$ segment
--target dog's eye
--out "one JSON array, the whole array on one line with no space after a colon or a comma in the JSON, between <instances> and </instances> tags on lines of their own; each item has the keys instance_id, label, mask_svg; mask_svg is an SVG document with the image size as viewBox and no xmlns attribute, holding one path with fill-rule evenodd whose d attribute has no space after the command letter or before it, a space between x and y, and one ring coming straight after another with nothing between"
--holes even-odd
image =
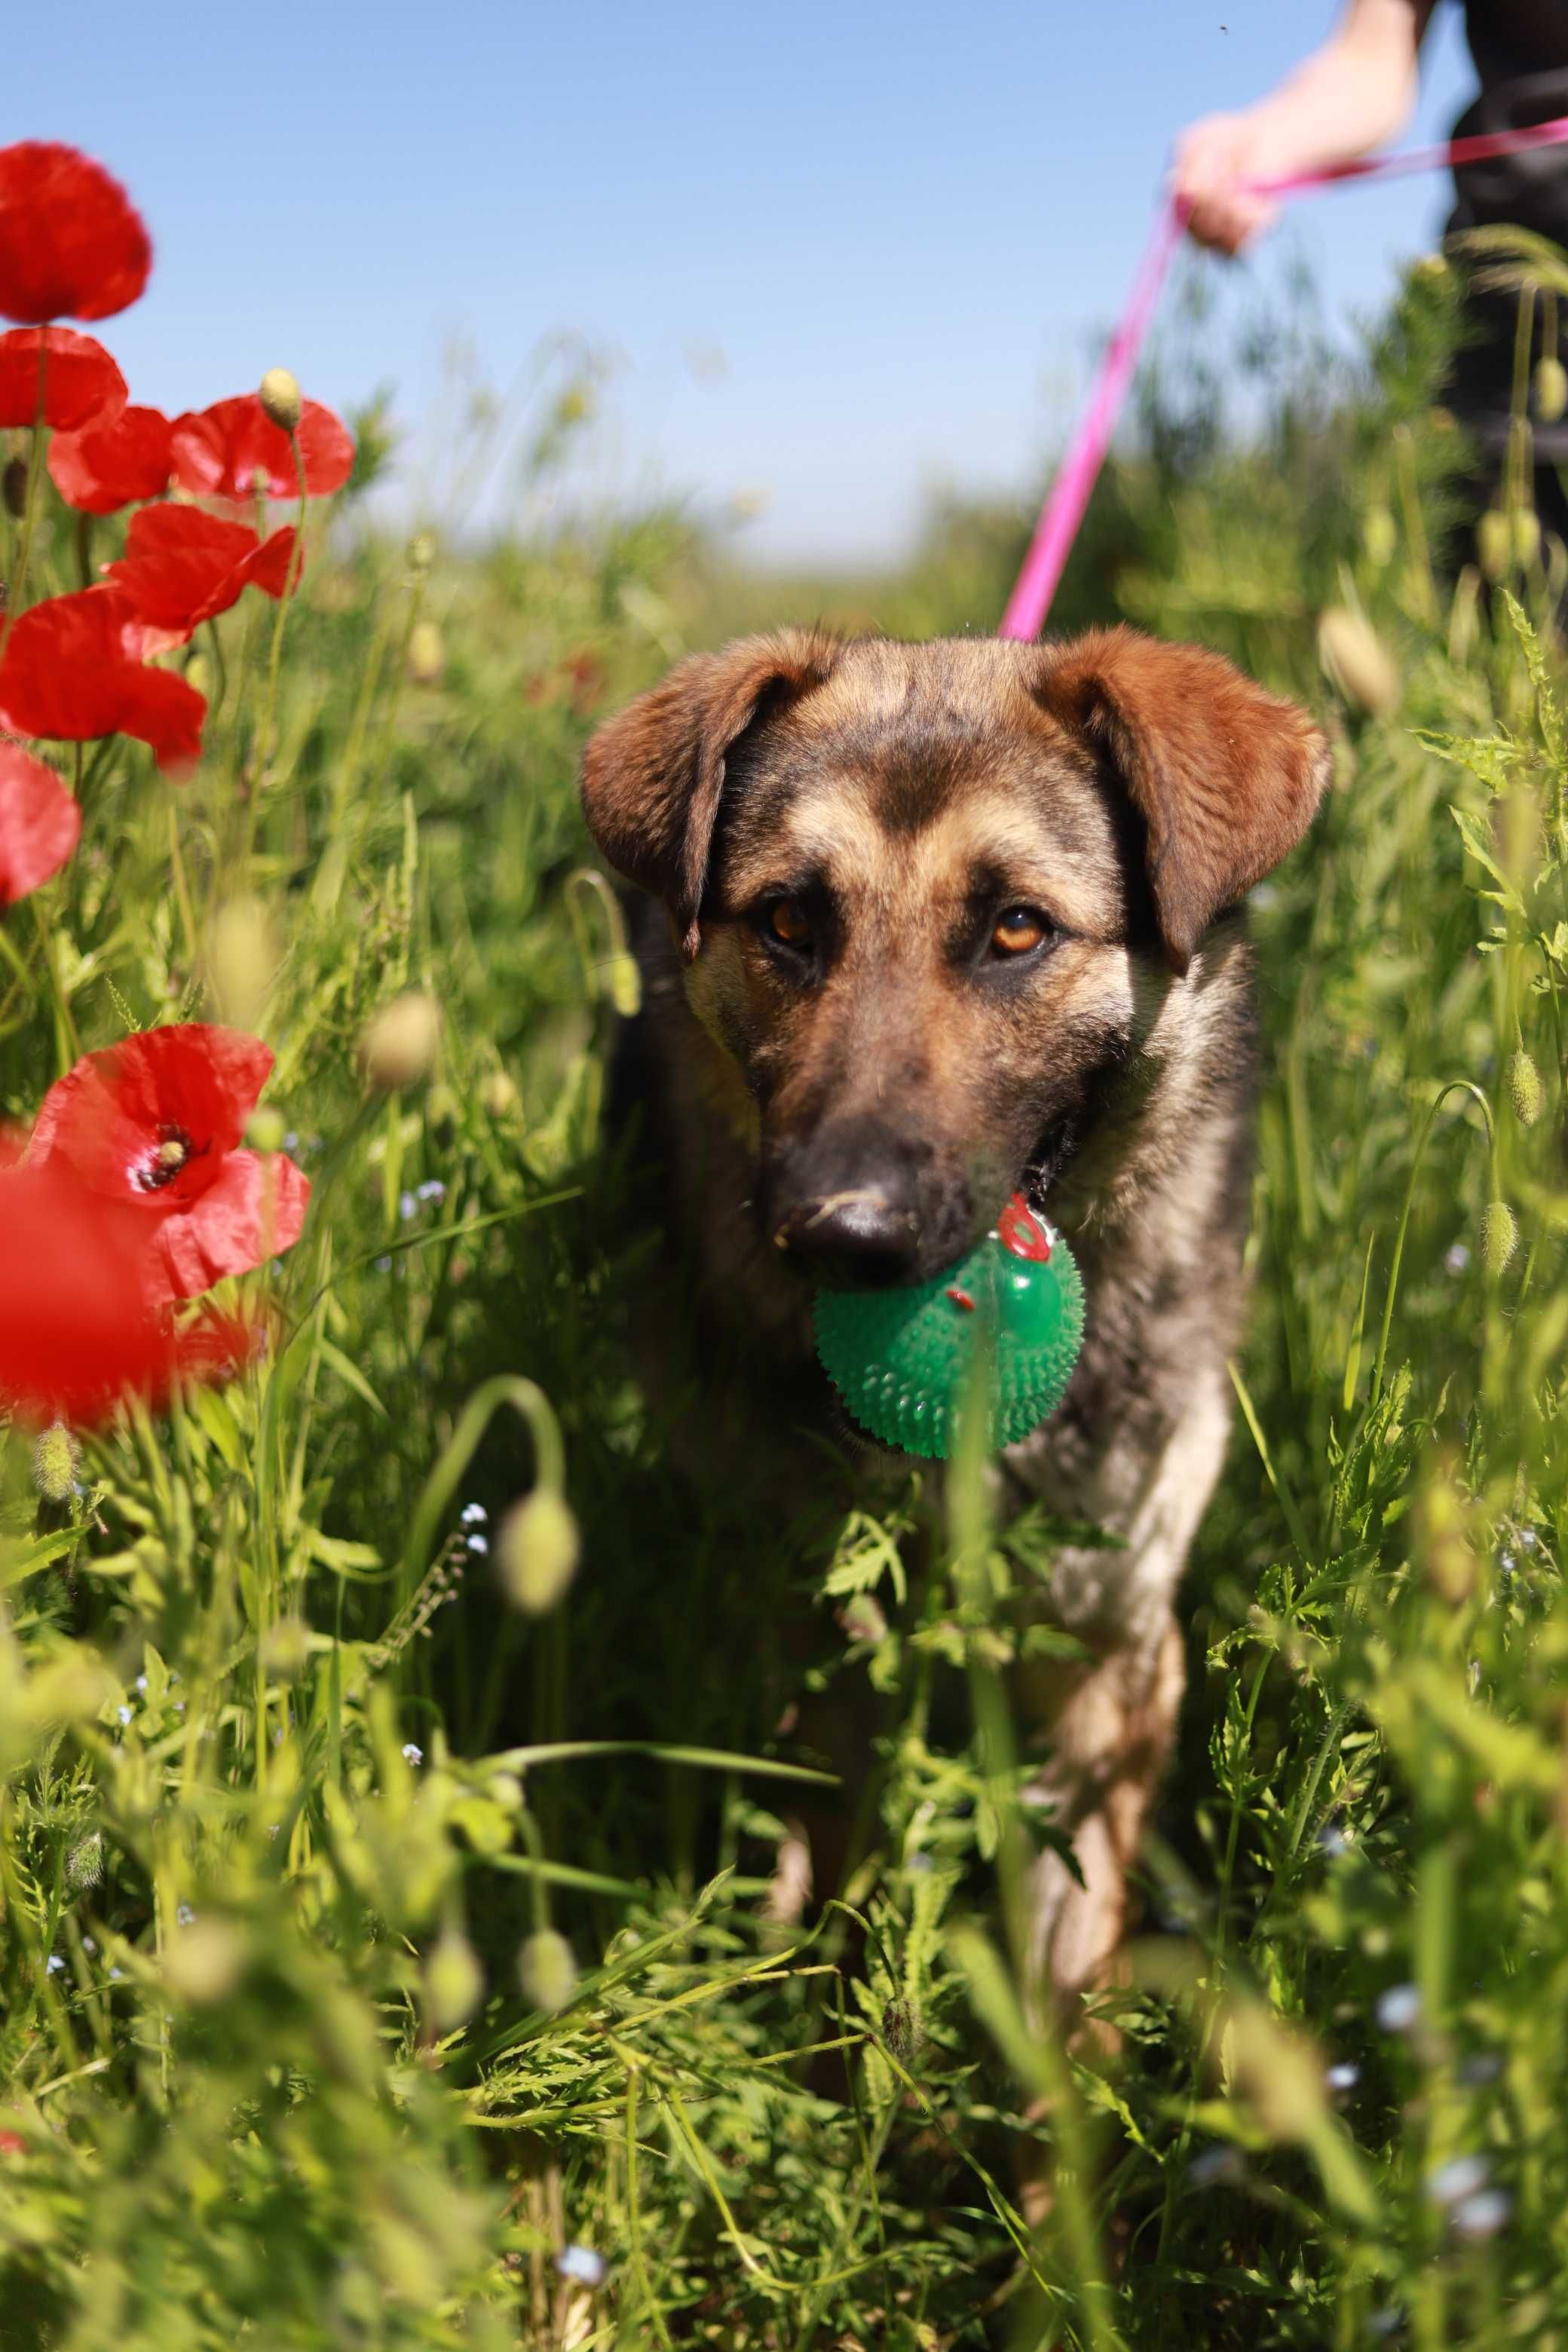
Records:
<instances>
[{"instance_id":1,"label":"dog's eye","mask_svg":"<svg viewBox=\"0 0 1568 2352\"><path fill-rule=\"evenodd\" d=\"M798 951L808 950L814 941L810 919L799 900L782 897L773 901L765 910L764 926L769 936L777 942Z\"/></svg>"},{"instance_id":2,"label":"dog's eye","mask_svg":"<svg viewBox=\"0 0 1568 2352\"><path fill-rule=\"evenodd\" d=\"M1040 946L1047 936L1049 927L1045 917L1033 908L1019 906L1007 908L998 919L991 934L990 946L997 956L1009 957L1023 955Z\"/></svg>"}]
</instances>

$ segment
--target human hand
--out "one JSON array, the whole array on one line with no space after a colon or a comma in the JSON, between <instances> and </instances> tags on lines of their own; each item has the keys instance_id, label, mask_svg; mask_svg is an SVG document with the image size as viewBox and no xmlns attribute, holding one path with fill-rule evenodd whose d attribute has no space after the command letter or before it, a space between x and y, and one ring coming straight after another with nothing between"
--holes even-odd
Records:
<instances>
[{"instance_id":1,"label":"human hand","mask_svg":"<svg viewBox=\"0 0 1568 2352\"><path fill-rule=\"evenodd\" d=\"M1270 199L1247 193L1242 183L1279 173L1281 163L1256 111L1210 116L1189 127L1177 142L1172 177L1173 193L1189 203L1188 233L1202 246L1233 256L1275 221L1279 206Z\"/></svg>"}]
</instances>

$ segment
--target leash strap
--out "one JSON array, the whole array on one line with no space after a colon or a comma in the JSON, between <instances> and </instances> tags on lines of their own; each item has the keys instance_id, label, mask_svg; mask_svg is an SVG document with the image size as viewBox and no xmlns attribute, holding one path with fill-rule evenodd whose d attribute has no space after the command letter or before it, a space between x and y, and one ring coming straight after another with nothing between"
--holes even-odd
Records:
<instances>
[{"instance_id":1,"label":"leash strap","mask_svg":"<svg viewBox=\"0 0 1568 2352\"><path fill-rule=\"evenodd\" d=\"M1047 496L997 635L1026 642L1039 635L1102 465L1172 260L1186 226L1191 206L1187 199L1168 195L1163 201L1124 310L1097 369L1090 394ZM1459 138L1448 142L1244 184L1248 193L1282 197L1353 181L1391 179L1568 143L1567 115L1542 124Z\"/></svg>"}]
</instances>

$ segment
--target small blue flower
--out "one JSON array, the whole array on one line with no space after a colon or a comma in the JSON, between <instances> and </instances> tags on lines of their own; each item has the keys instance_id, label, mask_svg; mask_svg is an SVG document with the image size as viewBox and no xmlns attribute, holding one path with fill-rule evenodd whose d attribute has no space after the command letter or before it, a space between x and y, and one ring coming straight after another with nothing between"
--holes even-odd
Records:
<instances>
[{"instance_id":1,"label":"small blue flower","mask_svg":"<svg viewBox=\"0 0 1568 2352\"><path fill-rule=\"evenodd\" d=\"M374 1265L376 1271L384 1273L390 1271L392 1265L392 1259L390 1255L384 1255L376 1258Z\"/></svg>"},{"instance_id":2,"label":"small blue flower","mask_svg":"<svg viewBox=\"0 0 1568 2352\"><path fill-rule=\"evenodd\" d=\"M119 1966L111 1966L109 1971L109 1977L111 1981L119 1981L123 1979L123 1971Z\"/></svg>"},{"instance_id":3,"label":"small blue flower","mask_svg":"<svg viewBox=\"0 0 1568 2352\"><path fill-rule=\"evenodd\" d=\"M1511 2208L1511 2200L1505 2192L1495 2189L1484 2189L1464 2199L1455 2206L1448 2218L1455 2234L1468 2241L1481 2241L1494 2236L1504 2226Z\"/></svg>"},{"instance_id":4,"label":"small blue flower","mask_svg":"<svg viewBox=\"0 0 1568 2352\"><path fill-rule=\"evenodd\" d=\"M1349 1843L1341 1828L1336 1824L1330 1822L1319 1831L1317 1841L1319 1847L1331 1858L1339 1858L1349 1851Z\"/></svg>"},{"instance_id":5,"label":"small blue flower","mask_svg":"<svg viewBox=\"0 0 1568 2352\"><path fill-rule=\"evenodd\" d=\"M1327 2069L1325 2078L1328 2086L1334 2091L1348 2091L1354 2088L1361 2079L1361 2070L1358 2064L1347 2061L1337 2063Z\"/></svg>"},{"instance_id":6,"label":"small blue flower","mask_svg":"<svg viewBox=\"0 0 1568 2352\"><path fill-rule=\"evenodd\" d=\"M1406 1983L1388 1989L1378 1997L1374 2012L1377 2023L1384 2032L1407 2033L1419 2021L1422 2011L1421 1996L1414 1984Z\"/></svg>"},{"instance_id":7,"label":"small blue flower","mask_svg":"<svg viewBox=\"0 0 1568 2352\"><path fill-rule=\"evenodd\" d=\"M1200 2189L1222 2183L1240 2181L1245 2169L1239 2152L1232 2147L1218 2146L1203 2151L1186 2168L1184 2184L1188 2189Z\"/></svg>"},{"instance_id":8,"label":"small blue flower","mask_svg":"<svg viewBox=\"0 0 1568 2352\"><path fill-rule=\"evenodd\" d=\"M283 1139L283 1150L291 1153L299 1149L300 1139L297 1131L289 1129L285 1132Z\"/></svg>"},{"instance_id":9,"label":"small blue flower","mask_svg":"<svg viewBox=\"0 0 1568 2352\"><path fill-rule=\"evenodd\" d=\"M46 1960L47 1972L51 1975L61 1973L66 1966L63 1957L58 1954L50 1954Z\"/></svg>"},{"instance_id":10,"label":"small blue flower","mask_svg":"<svg viewBox=\"0 0 1568 2352\"><path fill-rule=\"evenodd\" d=\"M412 1192L405 1190L399 1195L399 1217L405 1222L410 1221L416 1216L417 1205L415 1195Z\"/></svg>"},{"instance_id":11,"label":"small blue flower","mask_svg":"<svg viewBox=\"0 0 1568 2352\"><path fill-rule=\"evenodd\" d=\"M1534 1528L1527 1528L1521 1531L1519 1538L1521 1548L1527 1552L1531 1552L1537 1548L1538 1537Z\"/></svg>"},{"instance_id":12,"label":"small blue flower","mask_svg":"<svg viewBox=\"0 0 1568 2352\"><path fill-rule=\"evenodd\" d=\"M1384 2305L1369 2315L1367 2322L1368 2334L1377 2340L1385 2339L1398 2333L1405 2324L1405 2313L1398 2305Z\"/></svg>"},{"instance_id":13,"label":"small blue flower","mask_svg":"<svg viewBox=\"0 0 1568 2352\"><path fill-rule=\"evenodd\" d=\"M194 1923L196 1915L192 1906L188 1902L183 1901L176 1907L176 1921L183 1926L188 1926Z\"/></svg>"},{"instance_id":14,"label":"small blue flower","mask_svg":"<svg viewBox=\"0 0 1568 2352\"><path fill-rule=\"evenodd\" d=\"M1428 2197L1436 2203L1446 2208L1454 2207L1473 2197L1486 2186L1490 2168L1484 2158L1471 2154L1450 2159L1432 2173L1426 2184Z\"/></svg>"},{"instance_id":15,"label":"small blue flower","mask_svg":"<svg viewBox=\"0 0 1568 2352\"><path fill-rule=\"evenodd\" d=\"M465 1539L466 1547L469 1553L481 1557L489 1552L488 1538L476 1532L468 1535Z\"/></svg>"},{"instance_id":16,"label":"small blue flower","mask_svg":"<svg viewBox=\"0 0 1568 2352\"><path fill-rule=\"evenodd\" d=\"M556 2259L556 2270L562 2277L595 2288L601 2285L606 2274L607 2266L604 2256L587 2247L574 2243L563 2247Z\"/></svg>"},{"instance_id":17,"label":"small blue flower","mask_svg":"<svg viewBox=\"0 0 1568 2352\"><path fill-rule=\"evenodd\" d=\"M141 1693L145 1693L148 1687L148 1678L144 1673L135 1678L134 1688Z\"/></svg>"},{"instance_id":18,"label":"small blue flower","mask_svg":"<svg viewBox=\"0 0 1568 2352\"><path fill-rule=\"evenodd\" d=\"M412 1766L417 1766L423 1762L423 1750L416 1743L410 1741L404 1744L401 1751L405 1760Z\"/></svg>"},{"instance_id":19,"label":"small blue flower","mask_svg":"<svg viewBox=\"0 0 1568 2352\"><path fill-rule=\"evenodd\" d=\"M459 1524L468 1527L486 1524L489 1516L486 1507L478 1502L471 1502L464 1506L459 1515Z\"/></svg>"},{"instance_id":20,"label":"small blue flower","mask_svg":"<svg viewBox=\"0 0 1568 2352\"><path fill-rule=\"evenodd\" d=\"M117 1720L123 1726L130 1724L132 1718L132 1711L130 1706L126 1704L121 1704L116 1708Z\"/></svg>"},{"instance_id":21,"label":"small blue flower","mask_svg":"<svg viewBox=\"0 0 1568 2352\"><path fill-rule=\"evenodd\" d=\"M416 1198L423 1202L443 1202L447 1196L447 1186L441 1180L430 1179L420 1183L416 1189Z\"/></svg>"},{"instance_id":22,"label":"small blue flower","mask_svg":"<svg viewBox=\"0 0 1568 2352\"><path fill-rule=\"evenodd\" d=\"M1452 1276L1458 1276L1467 1269L1470 1262L1471 1255L1469 1248L1462 1242L1455 1242L1445 1254L1444 1264L1447 1272Z\"/></svg>"}]
</instances>

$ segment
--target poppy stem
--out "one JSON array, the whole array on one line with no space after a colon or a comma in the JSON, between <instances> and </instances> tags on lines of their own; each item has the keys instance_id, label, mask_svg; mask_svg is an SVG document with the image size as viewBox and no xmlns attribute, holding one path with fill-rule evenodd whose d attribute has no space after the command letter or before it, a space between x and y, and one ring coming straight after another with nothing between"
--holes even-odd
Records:
<instances>
[{"instance_id":1,"label":"poppy stem","mask_svg":"<svg viewBox=\"0 0 1568 2352\"><path fill-rule=\"evenodd\" d=\"M216 675L216 689L209 702L209 722L215 721L225 701L227 681L226 665L223 649L222 636L215 618L207 623L209 641L213 656Z\"/></svg>"},{"instance_id":2,"label":"poppy stem","mask_svg":"<svg viewBox=\"0 0 1568 2352\"><path fill-rule=\"evenodd\" d=\"M75 538L80 586L85 590L92 584L91 551L92 527L93 517L84 510L77 516Z\"/></svg>"},{"instance_id":3,"label":"poppy stem","mask_svg":"<svg viewBox=\"0 0 1568 2352\"><path fill-rule=\"evenodd\" d=\"M14 575L8 583L4 615L0 623L0 656L4 653L5 641L20 608L31 557L44 457L47 405L47 328L39 330L37 390L25 494L21 541Z\"/></svg>"},{"instance_id":4,"label":"poppy stem","mask_svg":"<svg viewBox=\"0 0 1568 2352\"><path fill-rule=\"evenodd\" d=\"M56 1015L57 1048L62 1076L80 1057L80 1045L60 977L52 936L36 893L30 902L49 981Z\"/></svg>"},{"instance_id":5,"label":"poppy stem","mask_svg":"<svg viewBox=\"0 0 1568 2352\"><path fill-rule=\"evenodd\" d=\"M284 630L289 604L297 587L302 565L308 494L298 436L296 431L289 436L300 494L295 536L273 629L265 698L253 761L253 792L247 810L241 868L247 868L253 850L275 711Z\"/></svg>"}]
</instances>

